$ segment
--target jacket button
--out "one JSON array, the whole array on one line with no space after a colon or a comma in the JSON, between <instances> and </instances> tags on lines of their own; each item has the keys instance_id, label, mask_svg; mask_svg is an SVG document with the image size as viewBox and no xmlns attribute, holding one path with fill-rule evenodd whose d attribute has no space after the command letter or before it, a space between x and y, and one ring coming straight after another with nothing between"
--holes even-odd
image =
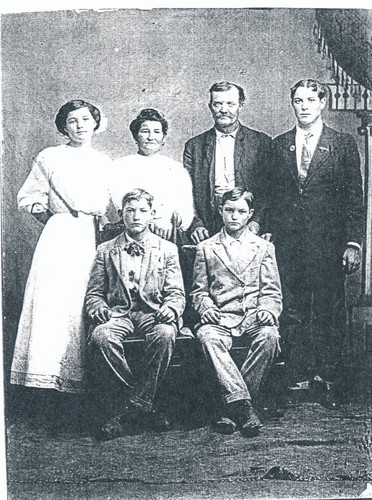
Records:
<instances>
[{"instance_id":1,"label":"jacket button","mask_svg":"<svg viewBox=\"0 0 372 500\"><path fill-rule=\"evenodd\" d=\"M246 286L243 284L241 284L241 287L244 288Z\"/></svg>"},{"instance_id":2,"label":"jacket button","mask_svg":"<svg viewBox=\"0 0 372 500\"><path fill-rule=\"evenodd\" d=\"M239 301L237 302L242 303L243 301L243 299L241 298L237 300Z\"/></svg>"}]
</instances>

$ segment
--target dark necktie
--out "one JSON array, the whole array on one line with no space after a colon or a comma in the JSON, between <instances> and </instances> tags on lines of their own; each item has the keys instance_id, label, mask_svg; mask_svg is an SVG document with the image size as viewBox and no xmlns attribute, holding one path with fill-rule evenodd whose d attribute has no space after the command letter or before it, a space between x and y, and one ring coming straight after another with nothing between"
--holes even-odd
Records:
<instances>
[{"instance_id":1,"label":"dark necktie","mask_svg":"<svg viewBox=\"0 0 372 500\"><path fill-rule=\"evenodd\" d=\"M127 243L124 248L124 249L129 255L133 256L137 256L144 255L145 251L144 247L140 244L134 241Z\"/></svg>"},{"instance_id":2,"label":"dark necktie","mask_svg":"<svg viewBox=\"0 0 372 500\"><path fill-rule=\"evenodd\" d=\"M311 149L310 149L308 141L312 137L312 133L308 133L305 137L305 138L302 149L301 157L301 161L299 171L299 180L301 186L304 182L307 176L311 161L312 157Z\"/></svg>"}]
</instances>

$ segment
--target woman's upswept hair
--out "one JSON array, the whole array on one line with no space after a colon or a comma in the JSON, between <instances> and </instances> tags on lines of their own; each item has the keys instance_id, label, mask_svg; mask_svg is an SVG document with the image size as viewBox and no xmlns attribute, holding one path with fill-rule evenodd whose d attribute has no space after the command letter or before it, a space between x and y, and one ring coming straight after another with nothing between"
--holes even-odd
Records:
<instances>
[{"instance_id":1,"label":"woman's upswept hair","mask_svg":"<svg viewBox=\"0 0 372 500\"><path fill-rule=\"evenodd\" d=\"M136 142L137 140L139 131L142 124L146 121L157 121L161 123L162 129L163 134L166 135L168 128L168 123L164 117L160 112L155 109L151 108L147 108L142 110L136 118L131 122L129 127L133 137Z\"/></svg>"},{"instance_id":2,"label":"woman's upswept hair","mask_svg":"<svg viewBox=\"0 0 372 500\"><path fill-rule=\"evenodd\" d=\"M64 135L68 135L65 129L67 117L70 112L82 108L87 108L90 112L96 123L94 130L96 130L99 128L101 120L101 115L100 111L97 107L86 101L79 99L71 100L65 103L59 110L56 116L55 120L55 124L59 132Z\"/></svg>"}]
</instances>

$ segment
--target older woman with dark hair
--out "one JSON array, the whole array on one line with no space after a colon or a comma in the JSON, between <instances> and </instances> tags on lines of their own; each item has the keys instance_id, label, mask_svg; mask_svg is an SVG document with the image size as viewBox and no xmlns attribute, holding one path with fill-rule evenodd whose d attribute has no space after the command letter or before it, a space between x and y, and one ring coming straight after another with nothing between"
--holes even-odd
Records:
<instances>
[{"instance_id":1,"label":"older woman with dark hair","mask_svg":"<svg viewBox=\"0 0 372 500\"><path fill-rule=\"evenodd\" d=\"M169 239L171 232L171 223L172 215L176 213L180 228L186 230L189 226L193 218L193 204L191 180L187 171L182 164L160 153L165 143L169 124L160 112L151 108L142 110L136 119L132 121L129 128L138 147L137 153L113 161L113 176L110 189L113 202L117 209L120 210L123 196L126 192L131 191L136 188L142 188L154 195L154 204L155 216L151 227L154 232L160 236Z\"/></svg>"},{"instance_id":2,"label":"older woman with dark hair","mask_svg":"<svg viewBox=\"0 0 372 500\"><path fill-rule=\"evenodd\" d=\"M55 119L56 128L69 140L66 144L46 148L37 155L30 173L18 194L18 207L29 212L45 225L35 250L26 287L11 371L11 383L32 387L57 390L62 392L79 393L84 390L84 357L85 331L83 317L83 303L90 272L95 255L95 239L94 216L105 214L109 199L107 176L111 163L106 155L93 149L91 144L94 133L100 126L101 117L99 109L84 100L71 100L61 107Z\"/></svg>"}]
</instances>

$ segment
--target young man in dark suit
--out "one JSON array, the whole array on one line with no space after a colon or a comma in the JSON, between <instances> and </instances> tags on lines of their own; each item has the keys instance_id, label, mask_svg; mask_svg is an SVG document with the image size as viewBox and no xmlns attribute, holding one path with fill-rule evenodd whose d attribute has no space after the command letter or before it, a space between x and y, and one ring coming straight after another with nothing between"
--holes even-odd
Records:
<instances>
[{"instance_id":1,"label":"young man in dark suit","mask_svg":"<svg viewBox=\"0 0 372 500\"><path fill-rule=\"evenodd\" d=\"M260 225L263 221L265 210L265 200L268 166L269 168L271 139L265 134L251 129L239 123L239 114L245 100L245 96L243 88L233 83L227 82L219 82L211 85L209 107L215 123L213 128L187 141L184 150L184 166L189 172L193 185L194 206L196 215L188 231L193 242L197 243L217 233L223 225L219 210L222 195L236 186L240 186L252 192L256 200L256 212L248 227L257 234L260 232Z\"/></svg>"},{"instance_id":2,"label":"young man in dark suit","mask_svg":"<svg viewBox=\"0 0 372 500\"><path fill-rule=\"evenodd\" d=\"M201 320L197 328L197 338L200 342L204 353L217 378L223 404L220 417L216 424L216 432L231 434L238 428L245 437L256 436L261 426L260 421L254 410L254 404L257 399L261 385L267 374L279 350L278 320L281 312L282 302L280 281L275 257L274 246L269 242L257 236L246 227L254 212L252 207L253 195L238 187L222 195L220 210L224 226L218 234L200 243L197 247L194 270L194 283L191 295L195 310ZM247 345L247 356L240 370L231 357L229 351L237 341L242 346Z\"/></svg>"},{"instance_id":3,"label":"young man in dark suit","mask_svg":"<svg viewBox=\"0 0 372 500\"><path fill-rule=\"evenodd\" d=\"M123 406L122 414L108 421L102 428L102 439L111 439L121 435L125 426L131 427L134 423L144 421L159 431L165 430L170 426L165 416L154 410L154 402L159 384L165 376L174 348L177 331L177 321L183 313L185 302L183 282L179 264L177 246L153 234L148 229L154 213L152 209L152 196L141 188L124 195L122 206L122 216L125 229L117 238L101 244L98 248L87 291L85 302L86 313L95 325L88 342L99 351L101 362L107 366L111 375L118 381L122 389L122 399L129 392L129 407ZM123 343L128 336L142 338L146 340L139 378L135 378L127 361Z\"/></svg>"},{"instance_id":4,"label":"young man in dark suit","mask_svg":"<svg viewBox=\"0 0 372 500\"><path fill-rule=\"evenodd\" d=\"M327 88L317 81L309 79L297 82L291 89L290 96L297 123L293 129L275 138L273 142L270 213L269 229L273 236L283 288L284 308L281 323L290 384L310 381L310 387L318 389L323 405L335 408L339 403L336 390L329 390L335 381L341 385L342 351L345 329L345 297L344 286L345 274L354 273L359 267L363 225L362 186L359 153L353 136L328 128L322 121L322 112L326 105Z\"/></svg>"}]
</instances>

